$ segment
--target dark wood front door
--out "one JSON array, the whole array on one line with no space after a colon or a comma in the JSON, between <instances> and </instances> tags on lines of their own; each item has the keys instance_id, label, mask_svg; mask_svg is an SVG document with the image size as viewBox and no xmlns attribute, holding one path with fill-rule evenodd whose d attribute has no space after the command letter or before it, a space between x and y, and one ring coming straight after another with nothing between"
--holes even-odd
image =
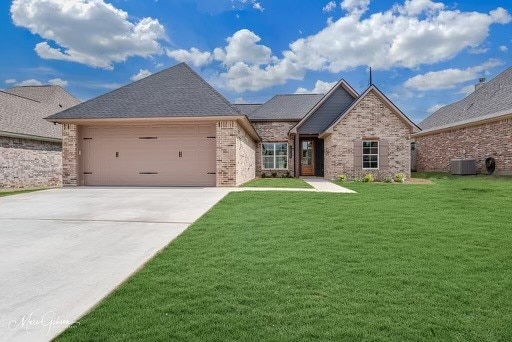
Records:
<instances>
[{"instance_id":1,"label":"dark wood front door","mask_svg":"<svg viewBox=\"0 0 512 342\"><path fill-rule=\"evenodd\" d=\"M315 174L314 163L314 140L301 140L301 176L312 176Z\"/></svg>"}]
</instances>

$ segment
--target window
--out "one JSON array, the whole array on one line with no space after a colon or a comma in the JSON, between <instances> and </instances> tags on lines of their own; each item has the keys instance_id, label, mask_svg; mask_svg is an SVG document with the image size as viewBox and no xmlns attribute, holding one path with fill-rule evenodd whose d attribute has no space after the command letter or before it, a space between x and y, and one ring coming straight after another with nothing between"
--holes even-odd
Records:
<instances>
[{"instance_id":1,"label":"window","mask_svg":"<svg viewBox=\"0 0 512 342\"><path fill-rule=\"evenodd\" d=\"M379 145L378 141L363 141L363 151L362 155L363 169L378 169L379 165Z\"/></svg>"},{"instance_id":2,"label":"window","mask_svg":"<svg viewBox=\"0 0 512 342\"><path fill-rule=\"evenodd\" d=\"M288 143L262 143L262 161L263 169L287 169L288 147Z\"/></svg>"}]
</instances>

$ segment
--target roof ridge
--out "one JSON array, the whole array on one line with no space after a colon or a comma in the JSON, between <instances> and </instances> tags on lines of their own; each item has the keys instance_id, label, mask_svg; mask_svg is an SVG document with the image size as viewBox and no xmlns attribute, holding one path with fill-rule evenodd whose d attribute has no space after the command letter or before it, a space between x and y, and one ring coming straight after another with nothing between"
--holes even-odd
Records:
<instances>
[{"instance_id":1,"label":"roof ridge","mask_svg":"<svg viewBox=\"0 0 512 342\"><path fill-rule=\"evenodd\" d=\"M183 65L189 69L197 78L209 88L217 95L231 108L241 115L246 115L236 108L221 94L212 86L205 80L196 72L187 64L187 63L183 62L177 65Z\"/></svg>"},{"instance_id":2,"label":"roof ridge","mask_svg":"<svg viewBox=\"0 0 512 342\"><path fill-rule=\"evenodd\" d=\"M23 96L16 94L11 93L6 91L0 90L0 92L5 94L13 96L24 99L32 101L38 103L42 104L42 102L37 100L33 99ZM14 88L9 88L12 89Z\"/></svg>"}]
</instances>

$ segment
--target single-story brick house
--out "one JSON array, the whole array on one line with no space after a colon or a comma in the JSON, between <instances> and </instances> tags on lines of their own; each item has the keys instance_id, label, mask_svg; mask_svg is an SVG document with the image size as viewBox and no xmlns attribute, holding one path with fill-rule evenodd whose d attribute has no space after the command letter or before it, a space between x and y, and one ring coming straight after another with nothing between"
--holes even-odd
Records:
<instances>
[{"instance_id":1,"label":"single-story brick house","mask_svg":"<svg viewBox=\"0 0 512 342\"><path fill-rule=\"evenodd\" d=\"M62 182L61 171L61 151L62 131L60 125L55 125L45 120L46 116L74 106L80 102L59 86L19 86L9 89L0 92L0 189L11 188L30 188L54 186L60 186Z\"/></svg>"},{"instance_id":2,"label":"single-story brick house","mask_svg":"<svg viewBox=\"0 0 512 342\"><path fill-rule=\"evenodd\" d=\"M342 79L326 94L318 95L300 94L276 96L264 104L240 105L231 104L186 64L182 63L49 117L49 121L63 123L63 180L65 185L235 186L252 179L262 173L288 173L293 176L317 176L332 179L342 174L352 178L371 172L379 178L399 172L410 174L410 150L411 134L419 129L400 110L373 85L359 95Z\"/></svg>"},{"instance_id":3,"label":"single-story brick house","mask_svg":"<svg viewBox=\"0 0 512 342\"><path fill-rule=\"evenodd\" d=\"M487 173L485 162L488 158L495 158L495 174L512 175L512 66L490 81L485 84L485 79L481 79L479 84L475 85L475 91L463 99L439 109L419 124L422 131L414 134L417 157L417 171L435 171L448 172L450 168L450 160L455 159L476 159L478 172Z\"/></svg>"}]
</instances>

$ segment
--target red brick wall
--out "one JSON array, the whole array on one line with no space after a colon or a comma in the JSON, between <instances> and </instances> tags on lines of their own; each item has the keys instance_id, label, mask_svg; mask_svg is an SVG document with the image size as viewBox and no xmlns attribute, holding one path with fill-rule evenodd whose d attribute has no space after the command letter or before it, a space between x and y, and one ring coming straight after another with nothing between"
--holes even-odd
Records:
<instances>
[{"instance_id":1,"label":"red brick wall","mask_svg":"<svg viewBox=\"0 0 512 342\"><path fill-rule=\"evenodd\" d=\"M512 119L505 119L503 120L467 127L456 129L415 137L417 148L417 171L436 171L449 172L450 160L465 158L477 160L478 171L481 173L486 173L485 164L486 157L494 157L496 160L496 174L512 174Z\"/></svg>"}]
</instances>

